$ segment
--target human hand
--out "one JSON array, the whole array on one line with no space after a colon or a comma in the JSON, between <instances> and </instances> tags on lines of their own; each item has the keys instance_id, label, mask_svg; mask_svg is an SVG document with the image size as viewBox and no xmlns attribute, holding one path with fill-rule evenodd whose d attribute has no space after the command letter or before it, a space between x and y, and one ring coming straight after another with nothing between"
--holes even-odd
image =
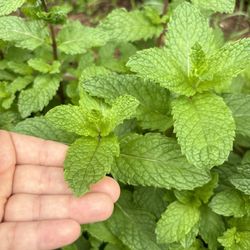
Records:
<instances>
[{"instance_id":1,"label":"human hand","mask_svg":"<svg viewBox=\"0 0 250 250\"><path fill-rule=\"evenodd\" d=\"M108 177L91 186L90 192L79 198L75 198L65 182L63 176L63 163L67 149L66 145L51 141L47 141L33 137L0 131L0 242L0 250L47 250L54 249L69 244L77 239L80 234L80 224L88 223L105 220L112 214L114 202L118 199L120 191L119 187L116 181Z\"/></svg>"}]
</instances>

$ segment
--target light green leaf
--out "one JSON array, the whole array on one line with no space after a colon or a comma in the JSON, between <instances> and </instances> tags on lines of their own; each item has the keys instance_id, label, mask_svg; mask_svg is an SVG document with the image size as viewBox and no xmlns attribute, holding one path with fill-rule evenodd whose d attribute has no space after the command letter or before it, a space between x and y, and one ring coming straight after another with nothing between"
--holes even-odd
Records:
<instances>
[{"instance_id":1,"label":"light green leaf","mask_svg":"<svg viewBox=\"0 0 250 250\"><path fill-rule=\"evenodd\" d=\"M199 84L198 89L203 89L205 90L211 88L211 86L215 86L219 91L226 89L230 86L233 77L235 77L246 69L249 64L250 56L250 39L242 39L237 41L227 43L217 51L209 58L207 63L208 67L204 71L202 75L199 80Z\"/></svg>"},{"instance_id":2,"label":"light green leaf","mask_svg":"<svg viewBox=\"0 0 250 250\"><path fill-rule=\"evenodd\" d=\"M148 134L145 136L133 134L124 138L124 139L120 141L121 152L120 157L116 159L112 167L112 173L116 178L122 182L134 185L151 186L158 187L182 189L194 189L195 187L202 186L210 180L210 176L208 172L197 168L189 164L181 153L178 145L175 139L165 137L158 134Z\"/></svg>"},{"instance_id":3,"label":"light green leaf","mask_svg":"<svg viewBox=\"0 0 250 250\"><path fill-rule=\"evenodd\" d=\"M46 115L46 119L50 122L57 128L61 129L78 134L78 135L89 136L89 135L95 137L99 135L98 129L91 123L90 118L87 113L81 106L65 105L60 105L50 110Z\"/></svg>"},{"instance_id":4,"label":"light green leaf","mask_svg":"<svg viewBox=\"0 0 250 250\"><path fill-rule=\"evenodd\" d=\"M225 226L223 220L221 216L214 213L210 208L206 206L202 206L201 209L201 217L200 222L199 233L204 241L208 244L209 249L213 250L217 250L218 249L218 245L217 238L222 235L225 230Z\"/></svg>"},{"instance_id":5,"label":"light green leaf","mask_svg":"<svg viewBox=\"0 0 250 250\"><path fill-rule=\"evenodd\" d=\"M125 208L120 205L118 205L115 209L113 216L107 221L109 227L113 234L117 236L122 242L132 250L160 250L160 247L157 246L154 232L155 226L155 218L151 214L139 209L134 209Z\"/></svg>"},{"instance_id":6,"label":"light green leaf","mask_svg":"<svg viewBox=\"0 0 250 250\"><path fill-rule=\"evenodd\" d=\"M90 66L85 68L82 72L80 78L80 84L83 85L85 84L85 81L93 77L95 77L101 75L107 75L111 73L109 70L102 66L97 66L93 65L95 66Z\"/></svg>"},{"instance_id":7,"label":"light green leaf","mask_svg":"<svg viewBox=\"0 0 250 250\"><path fill-rule=\"evenodd\" d=\"M174 12L170 22L168 25L167 42L166 47L169 48L171 55L173 58L172 60L177 62L180 71L182 71L185 75L189 77L191 73L192 67L191 56L192 48L198 43L202 48L206 54L210 53L212 49L211 45L213 42L214 36L213 38L212 30L209 26L209 20L204 17L196 7L189 3L185 2L177 7Z\"/></svg>"},{"instance_id":8,"label":"light green leaf","mask_svg":"<svg viewBox=\"0 0 250 250\"><path fill-rule=\"evenodd\" d=\"M235 5L236 4L235 0L199 0L192 0L192 2L200 8L203 9L207 10L211 10L215 12L227 13L231 13L234 11Z\"/></svg>"},{"instance_id":9,"label":"light green leaf","mask_svg":"<svg viewBox=\"0 0 250 250\"><path fill-rule=\"evenodd\" d=\"M0 16L7 15L14 11L15 11L23 5L26 0L0 0Z\"/></svg>"},{"instance_id":10,"label":"light green leaf","mask_svg":"<svg viewBox=\"0 0 250 250\"><path fill-rule=\"evenodd\" d=\"M60 73L60 67L61 65L59 61L53 61L53 63L51 64L46 63L46 61L40 58L33 58L28 61L28 65L39 72L44 73L52 73L50 74Z\"/></svg>"},{"instance_id":11,"label":"light green leaf","mask_svg":"<svg viewBox=\"0 0 250 250\"><path fill-rule=\"evenodd\" d=\"M182 240L186 235L190 233L195 226L199 222L200 216L200 212L198 208L190 204L183 204L177 201L170 204L167 209L162 215L160 220L157 223L156 231L157 237L157 241L160 243L170 243Z\"/></svg>"},{"instance_id":12,"label":"light green leaf","mask_svg":"<svg viewBox=\"0 0 250 250\"><path fill-rule=\"evenodd\" d=\"M240 94L229 94L224 96L225 101L231 110L236 124L236 133L245 136L250 136L250 95Z\"/></svg>"},{"instance_id":13,"label":"light green leaf","mask_svg":"<svg viewBox=\"0 0 250 250\"><path fill-rule=\"evenodd\" d=\"M157 84L151 81L145 81L138 77L133 75L120 75L112 73L104 76L99 76L91 78L86 81L81 83L83 88L91 95L103 98L107 100L113 100L119 96L127 94L135 97L140 103L139 107L137 108L136 117L140 125L145 129L151 129L153 130L158 129L164 131L172 126L172 118L170 112L170 96L167 90L162 88Z\"/></svg>"},{"instance_id":14,"label":"light green leaf","mask_svg":"<svg viewBox=\"0 0 250 250\"><path fill-rule=\"evenodd\" d=\"M114 41L112 40L123 42L128 42L132 41L141 40L141 39L146 40L153 37L159 35L164 28L160 25L156 25L151 22L149 18L148 19L143 11L136 10L128 12L124 9L117 9L113 10L99 26L98 28L103 31L108 35L109 40Z\"/></svg>"},{"instance_id":15,"label":"light green leaf","mask_svg":"<svg viewBox=\"0 0 250 250\"><path fill-rule=\"evenodd\" d=\"M24 118L28 116L33 112L35 112L42 111L44 107L46 107L51 99L54 97L60 84L60 78L56 75L52 76L48 75L41 75L36 78L34 82L34 86L32 88L25 90L23 90L20 94L18 103L18 107L22 117Z\"/></svg>"},{"instance_id":16,"label":"light green leaf","mask_svg":"<svg viewBox=\"0 0 250 250\"><path fill-rule=\"evenodd\" d=\"M117 141L116 137L94 138L86 137L82 137L73 143L70 147L67 153L66 159L64 163L64 173L65 179L69 184L75 195L80 196L87 192L91 184L95 183L105 176L106 174L110 172L113 160L113 156L119 156L119 145Z\"/></svg>"},{"instance_id":17,"label":"light green leaf","mask_svg":"<svg viewBox=\"0 0 250 250\"><path fill-rule=\"evenodd\" d=\"M115 99L109 112L109 119L111 119L111 126L110 131L111 131L117 126L122 123L125 119L129 119L133 117L135 115L137 107L138 107L139 103L136 98L130 95L124 95Z\"/></svg>"},{"instance_id":18,"label":"light green leaf","mask_svg":"<svg viewBox=\"0 0 250 250\"><path fill-rule=\"evenodd\" d=\"M49 123L44 117L36 117L34 118L29 118L25 120L18 123L13 130L14 131L18 133L20 133L37 137L43 138L43 139L56 141L69 144L74 142L75 138L76 140L76 135L72 133L69 133L63 130L56 128Z\"/></svg>"},{"instance_id":19,"label":"light green leaf","mask_svg":"<svg viewBox=\"0 0 250 250\"><path fill-rule=\"evenodd\" d=\"M18 74L25 75L31 75L32 73L32 69L26 64L22 62L18 62L10 61L7 63L8 69L9 69L14 72Z\"/></svg>"},{"instance_id":20,"label":"light green leaf","mask_svg":"<svg viewBox=\"0 0 250 250\"><path fill-rule=\"evenodd\" d=\"M0 17L0 39L1 39L5 41L14 42L15 46L31 50L35 49L43 44L44 44L45 40L48 36L48 31L46 27L43 23L36 21L26 21L23 19L19 17L13 16L7 16L5 17Z\"/></svg>"},{"instance_id":21,"label":"light green leaf","mask_svg":"<svg viewBox=\"0 0 250 250\"><path fill-rule=\"evenodd\" d=\"M221 97L208 93L203 94L199 94L191 98L181 97L178 98L173 101L173 107L172 111L174 118L174 128L178 138L178 141L181 146L182 151L186 156L189 162L200 168L211 168L214 166L220 165L227 159L229 154L232 149L235 132L235 124L231 112L226 105Z\"/></svg>"},{"instance_id":22,"label":"light green leaf","mask_svg":"<svg viewBox=\"0 0 250 250\"><path fill-rule=\"evenodd\" d=\"M63 52L70 55L79 54L85 53L87 49L94 47L98 47L102 46L106 43L107 39L106 35L102 30L94 28L87 27L82 25L79 21L75 21L69 23L64 26L57 36L58 48Z\"/></svg>"},{"instance_id":23,"label":"light green leaf","mask_svg":"<svg viewBox=\"0 0 250 250\"><path fill-rule=\"evenodd\" d=\"M221 215L228 216L241 217L245 215L246 214L245 203L244 199L240 192L239 192L235 190L231 190L229 189L216 194L213 198L211 202L209 203L209 207L216 213Z\"/></svg>"},{"instance_id":24,"label":"light green leaf","mask_svg":"<svg viewBox=\"0 0 250 250\"><path fill-rule=\"evenodd\" d=\"M33 77L31 76L25 76L23 77L17 77L13 82L9 84L7 88L11 93L15 93L24 89L33 81Z\"/></svg>"},{"instance_id":25,"label":"light green leaf","mask_svg":"<svg viewBox=\"0 0 250 250\"><path fill-rule=\"evenodd\" d=\"M197 92L197 81L195 74L195 65L192 64L192 48L198 43L202 48L205 54L210 54L213 49L213 40L214 38L207 19L199 12L199 10L192 5L186 2L184 2L176 8L168 26L168 31L167 36L166 47L163 49L154 48L140 51L136 55L132 56L127 64L131 69L133 71L137 73L142 77L147 79L151 79L159 83L163 86L176 93L191 96Z\"/></svg>"},{"instance_id":26,"label":"light green leaf","mask_svg":"<svg viewBox=\"0 0 250 250\"><path fill-rule=\"evenodd\" d=\"M225 250L243 250L250 249L250 232L248 231L240 232L239 233L235 227L232 228L227 230L224 234L224 235L217 239L221 243Z\"/></svg>"}]
</instances>

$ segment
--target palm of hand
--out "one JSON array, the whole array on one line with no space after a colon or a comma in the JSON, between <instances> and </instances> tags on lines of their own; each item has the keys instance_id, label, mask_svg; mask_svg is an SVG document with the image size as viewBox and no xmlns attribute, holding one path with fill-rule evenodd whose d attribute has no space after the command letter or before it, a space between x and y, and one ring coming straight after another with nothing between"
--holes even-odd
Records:
<instances>
[{"instance_id":1,"label":"palm of hand","mask_svg":"<svg viewBox=\"0 0 250 250\"><path fill-rule=\"evenodd\" d=\"M45 141L37 138L0 131L0 239L0 250L48 250L57 248L68 244L77 239L80 233L80 223L89 223L107 219L111 215L113 208L113 203L118 199L120 190L118 184L112 179L108 177L92 186L89 193L80 198L75 198L65 182L63 178L63 163L67 149L66 145L50 141Z\"/></svg>"}]
</instances>

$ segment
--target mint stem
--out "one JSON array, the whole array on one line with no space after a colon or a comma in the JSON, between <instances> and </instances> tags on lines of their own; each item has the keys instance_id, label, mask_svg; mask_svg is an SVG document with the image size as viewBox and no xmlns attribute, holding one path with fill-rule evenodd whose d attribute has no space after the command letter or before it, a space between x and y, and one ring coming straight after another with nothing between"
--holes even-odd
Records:
<instances>
[{"instance_id":1,"label":"mint stem","mask_svg":"<svg viewBox=\"0 0 250 250\"><path fill-rule=\"evenodd\" d=\"M52 24L49 24L49 27L51 35L52 42L53 58L54 60L58 60L57 44L56 41L55 32L54 28ZM43 8L44 8L45 12L48 12L48 8L46 2L46 0L41 0Z\"/></svg>"}]
</instances>

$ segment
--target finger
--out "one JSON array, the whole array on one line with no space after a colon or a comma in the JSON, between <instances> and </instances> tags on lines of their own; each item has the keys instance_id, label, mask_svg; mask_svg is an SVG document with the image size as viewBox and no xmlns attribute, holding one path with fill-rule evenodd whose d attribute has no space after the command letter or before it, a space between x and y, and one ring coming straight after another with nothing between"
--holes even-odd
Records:
<instances>
[{"instance_id":1,"label":"finger","mask_svg":"<svg viewBox=\"0 0 250 250\"><path fill-rule=\"evenodd\" d=\"M35 221L39 220L60 219L72 219L82 224L85 223L89 223L106 220L112 213L114 205L110 197L103 193L88 193L80 198L76 198L70 195L31 195L21 194L13 195L9 200L6 206L4 220L9 222L18 221Z\"/></svg>"},{"instance_id":2,"label":"finger","mask_svg":"<svg viewBox=\"0 0 250 250\"><path fill-rule=\"evenodd\" d=\"M65 158L67 149L68 147L65 145L57 142L45 140L31 136L23 135L15 133L11 133L16 151L16 158L17 164L32 164L36 165L55 166L62 166Z\"/></svg>"},{"instance_id":3,"label":"finger","mask_svg":"<svg viewBox=\"0 0 250 250\"><path fill-rule=\"evenodd\" d=\"M68 185L64 179L64 173L62 168L54 167L35 166L29 165L17 165L14 177L13 189L13 193L18 194L18 193L37 194L72 194L72 192ZM102 192L108 194L115 203L119 197L120 193L120 189L118 184L115 180L110 177L105 177L96 184L90 186L90 191L97 192Z\"/></svg>"},{"instance_id":4,"label":"finger","mask_svg":"<svg viewBox=\"0 0 250 250\"><path fill-rule=\"evenodd\" d=\"M1 237L0 244L0 249L27 250L27 249L38 250L49 250L58 248L72 243L79 237L80 233L80 228L79 224L72 220L53 220L49 221L33 222L9 223L4 223L0 224L0 233Z\"/></svg>"},{"instance_id":5,"label":"finger","mask_svg":"<svg viewBox=\"0 0 250 250\"><path fill-rule=\"evenodd\" d=\"M16 160L15 155L15 150L12 141L11 136L8 132L0 130L0 220L1 222L4 211L4 207L8 197L11 195L12 189L12 183L14 172Z\"/></svg>"}]
</instances>

